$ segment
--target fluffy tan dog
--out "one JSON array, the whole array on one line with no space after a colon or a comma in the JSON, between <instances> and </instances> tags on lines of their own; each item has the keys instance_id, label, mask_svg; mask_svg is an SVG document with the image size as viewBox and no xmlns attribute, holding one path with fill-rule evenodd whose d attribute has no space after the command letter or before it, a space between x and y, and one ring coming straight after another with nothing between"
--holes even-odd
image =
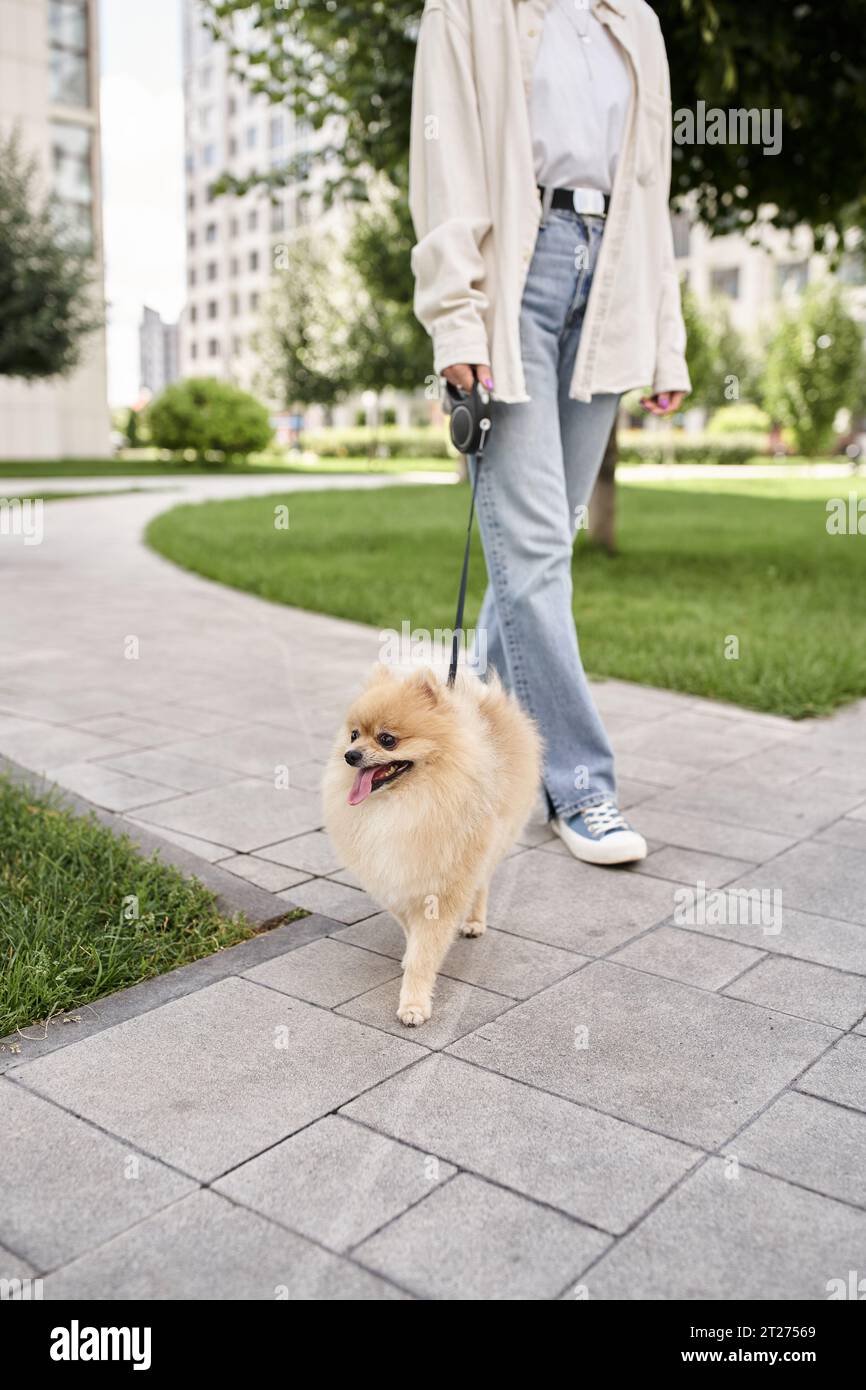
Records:
<instances>
[{"instance_id":1,"label":"fluffy tan dog","mask_svg":"<svg viewBox=\"0 0 866 1390\"><path fill-rule=\"evenodd\" d=\"M513 844L535 801L540 775L540 743L534 724L494 678L488 685L462 672L451 689L428 669L403 677L379 665L350 711L327 766L324 781L325 822L342 862L354 871L366 889L400 921L407 938L398 1016L405 1025L418 1026L430 1017L436 974L455 935L478 937L485 931L489 883L494 869Z\"/></svg>"}]
</instances>

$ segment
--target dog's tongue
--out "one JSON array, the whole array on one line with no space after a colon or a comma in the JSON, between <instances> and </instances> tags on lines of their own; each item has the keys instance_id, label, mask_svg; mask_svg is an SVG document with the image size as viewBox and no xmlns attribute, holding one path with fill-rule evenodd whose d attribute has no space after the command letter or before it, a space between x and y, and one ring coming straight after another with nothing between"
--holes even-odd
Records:
<instances>
[{"instance_id":1,"label":"dog's tongue","mask_svg":"<svg viewBox=\"0 0 866 1390\"><path fill-rule=\"evenodd\" d=\"M363 801L370 793L372 789L375 768L371 767L358 770L348 797L348 804L356 805Z\"/></svg>"}]
</instances>

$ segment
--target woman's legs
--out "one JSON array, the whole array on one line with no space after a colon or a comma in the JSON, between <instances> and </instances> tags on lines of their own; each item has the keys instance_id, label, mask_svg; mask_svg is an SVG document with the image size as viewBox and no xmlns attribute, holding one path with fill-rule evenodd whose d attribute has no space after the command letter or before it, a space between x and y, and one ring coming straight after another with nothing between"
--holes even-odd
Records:
<instances>
[{"instance_id":1,"label":"woman's legs","mask_svg":"<svg viewBox=\"0 0 866 1390\"><path fill-rule=\"evenodd\" d=\"M613 757L606 734L592 700L580 658L572 611L571 565L576 506L589 497L616 409L616 398L602 396L584 405L560 397L566 357L573 363L587 294L600 240L600 224L554 213L541 230L525 288L521 319L521 348L530 402L508 405L494 403L493 426L479 476L477 504L490 584L478 625L486 630L488 664L495 667L538 723L545 745L544 784L553 813L562 818L614 796Z\"/></svg>"}]
</instances>

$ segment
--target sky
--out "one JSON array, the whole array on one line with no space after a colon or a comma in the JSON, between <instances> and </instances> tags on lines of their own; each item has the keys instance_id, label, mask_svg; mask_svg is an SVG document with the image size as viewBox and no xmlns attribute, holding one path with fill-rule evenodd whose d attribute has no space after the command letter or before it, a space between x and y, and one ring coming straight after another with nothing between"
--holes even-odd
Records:
<instances>
[{"instance_id":1,"label":"sky","mask_svg":"<svg viewBox=\"0 0 866 1390\"><path fill-rule=\"evenodd\" d=\"M156 309L168 321L176 321L185 298L181 0L100 0L101 46L101 85L104 222L108 321L109 399L112 406L134 402L139 388L138 326L143 305Z\"/></svg>"}]
</instances>

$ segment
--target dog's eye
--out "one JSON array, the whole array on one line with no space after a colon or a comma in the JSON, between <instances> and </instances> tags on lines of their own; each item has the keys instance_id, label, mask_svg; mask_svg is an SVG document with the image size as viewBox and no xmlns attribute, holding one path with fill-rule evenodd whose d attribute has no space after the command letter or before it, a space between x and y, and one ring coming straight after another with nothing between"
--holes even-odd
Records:
<instances>
[{"instance_id":1,"label":"dog's eye","mask_svg":"<svg viewBox=\"0 0 866 1390\"><path fill-rule=\"evenodd\" d=\"M391 749L396 746L398 739L393 735L386 732L381 732L377 737L377 741L384 749Z\"/></svg>"},{"instance_id":2,"label":"dog's eye","mask_svg":"<svg viewBox=\"0 0 866 1390\"><path fill-rule=\"evenodd\" d=\"M356 728L351 731L350 741L354 742L359 736L359 730Z\"/></svg>"}]
</instances>

